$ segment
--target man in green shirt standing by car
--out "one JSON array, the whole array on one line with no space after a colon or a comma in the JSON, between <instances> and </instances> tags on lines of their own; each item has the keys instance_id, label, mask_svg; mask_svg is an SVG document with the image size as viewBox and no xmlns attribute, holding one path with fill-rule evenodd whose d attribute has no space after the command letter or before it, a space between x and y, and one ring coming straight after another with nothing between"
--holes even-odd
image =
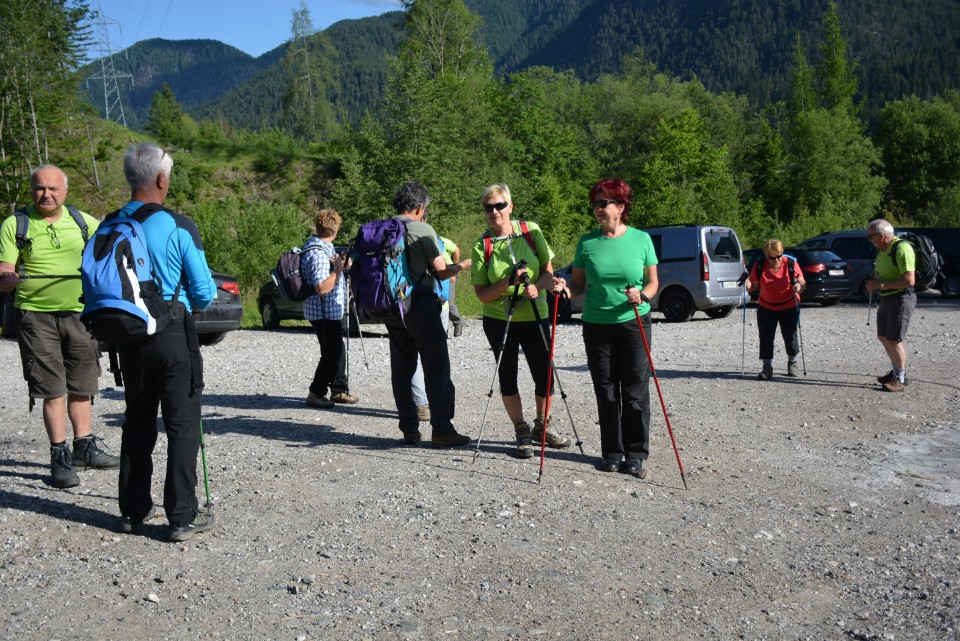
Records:
<instances>
[{"instance_id":1,"label":"man in green shirt standing by car","mask_svg":"<svg viewBox=\"0 0 960 641\"><path fill-rule=\"evenodd\" d=\"M80 482L76 469L117 469L120 458L103 452L91 430L91 405L99 387L100 366L97 343L79 319L83 306L80 299L82 293L79 271L85 240L92 237L98 226L95 218L64 206L67 193L67 175L53 165L43 165L34 170L30 177L33 205L5 219L0 227L0 291L10 291L19 285L15 305L20 316L19 342L24 378L28 384L31 411L36 398L42 399L44 423L51 446L51 485L60 489L77 486ZM72 452L67 440L67 417L73 425L74 438Z\"/></svg>"},{"instance_id":2,"label":"man in green shirt standing by car","mask_svg":"<svg viewBox=\"0 0 960 641\"><path fill-rule=\"evenodd\" d=\"M877 312L877 334L892 364L892 371L877 379L885 391L902 393L907 385L906 368L906 354L903 344L917 299L913 288L915 283L915 253L912 245L897 238L891 223L883 219L876 219L867 226L867 237L876 248L875 277L865 282L867 292L879 292L880 300Z\"/></svg>"}]
</instances>

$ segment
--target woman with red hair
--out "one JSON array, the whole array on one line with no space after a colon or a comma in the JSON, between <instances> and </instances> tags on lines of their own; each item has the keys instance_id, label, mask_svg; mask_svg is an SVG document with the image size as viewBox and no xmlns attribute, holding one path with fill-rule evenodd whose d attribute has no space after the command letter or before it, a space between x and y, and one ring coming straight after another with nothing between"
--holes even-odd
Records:
<instances>
[{"instance_id":1,"label":"woman with red hair","mask_svg":"<svg viewBox=\"0 0 960 641\"><path fill-rule=\"evenodd\" d=\"M586 291L582 315L584 343L598 407L601 436L602 460L599 467L602 471L624 473L643 478L648 474L643 465L649 454L649 431L650 417L649 382L651 370L634 310L636 305L648 340L652 340L649 301L658 291L657 260L651 238L647 233L628 225L632 194L629 184L620 179L603 179L590 189L590 205L600 228L581 237L577 244L570 283L555 277L553 291L574 297Z\"/></svg>"}]
</instances>

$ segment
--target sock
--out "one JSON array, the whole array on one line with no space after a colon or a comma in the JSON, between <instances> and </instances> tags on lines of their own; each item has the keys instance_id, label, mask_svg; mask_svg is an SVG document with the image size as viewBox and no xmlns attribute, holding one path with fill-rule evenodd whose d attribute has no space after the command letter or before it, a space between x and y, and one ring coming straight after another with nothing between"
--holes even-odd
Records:
<instances>
[{"instance_id":1,"label":"sock","mask_svg":"<svg viewBox=\"0 0 960 641\"><path fill-rule=\"evenodd\" d=\"M86 440L92 438L93 434L91 434L81 437L75 437L73 442L76 444L79 440L80 441Z\"/></svg>"},{"instance_id":2,"label":"sock","mask_svg":"<svg viewBox=\"0 0 960 641\"><path fill-rule=\"evenodd\" d=\"M796 356L790 356L788 359L788 364L794 364L798 361L797 360Z\"/></svg>"},{"instance_id":3,"label":"sock","mask_svg":"<svg viewBox=\"0 0 960 641\"><path fill-rule=\"evenodd\" d=\"M51 442L51 447L66 448L67 444L66 440L63 441L58 443L55 443Z\"/></svg>"},{"instance_id":4,"label":"sock","mask_svg":"<svg viewBox=\"0 0 960 641\"><path fill-rule=\"evenodd\" d=\"M906 371L904 367L902 369L894 367L893 372L896 378L902 383L905 381L905 373Z\"/></svg>"},{"instance_id":5,"label":"sock","mask_svg":"<svg viewBox=\"0 0 960 641\"><path fill-rule=\"evenodd\" d=\"M762 359L762 364L765 366L772 366L773 359Z\"/></svg>"}]
</instances>

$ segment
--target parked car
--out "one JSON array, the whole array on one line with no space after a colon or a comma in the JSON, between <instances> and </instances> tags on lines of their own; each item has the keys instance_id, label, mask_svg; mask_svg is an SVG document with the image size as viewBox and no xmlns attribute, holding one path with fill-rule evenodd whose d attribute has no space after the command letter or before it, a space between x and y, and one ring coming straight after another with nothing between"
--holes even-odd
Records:
<instances>
[{"instance_id":1,"label":"parked car","mask_svg":"<svg viewBox=\"0 0 960 641\"><path fill-rule=\"evenodd\" d=\"M660 286L658 293L651 301L652 309L661 313L669 322L686 322L699 310L711 318L724 318L741 302L743 290L737 283L744 266L740 243L736 234L731 228L719 226L700 226L688 224L644 230L650 234L658 260L658 275ZM558 322L568 322L572 314L582 312L583 295L571 300L562 302L558 314ZM568 281L572 275L572 264L554 272ZM549 296L549 301L552 315L553 296Z\"/></svg>"},{"instance_id":2,"label":"parked car","mask_svg":"<svg viewBox=\"0 0 960 641\"><path fill-rule=\"evenodd\" d=\"M291 301L282 294L276 281L271 278L261 286L258 296L258 308L260 312L262 328L267 329L278 329L282 321L289 320L304 320L303 307L303 301ZM343 318L343 329L345 336L348 331L350 336L357 336L359 332L359 327L357 323L356 307L351 298L349 314L345 314ZM383 320L371 318L360 310L359 314L360 324L372 324L381 323Z\"/></svg>"},{"instance_id":3,"label":"parked car","mask_svg":"<svg viewBox=\"0 0 960 641\"><path fill-rule=\"evenodd\" d=\"M198 313L196 317L196 327L200 344L205 346L217 344L223 340L227 332L236 330L240 328L243 315L242 301L238 282L233 276L213 271L213 277L217 288L216 297L208 308Z\"/></svg>"},{"instance_id":4,"label":"parked car","mask_svg":"<svg viewBox=\"0 0 960 641\"><path fill-rule=\"evenodd\" d=\"M794 258L802 271L807 287L801 294L801 302L818 302L825 307L835 305L855 291L851 265L832 252L820 249L807 249L795 247L784 249L784 254ZM757 260L765 259L761 249L750 249L743 252L749 269ZM751 300L756 300L759 292L755 291L751 293Z\"/></svg>"},{"instance_id":5,"label":"parked car","mask_svg":"<svg viewBox=\"0 0 960 641\"><path fill-rule=\"evenodd\" d=\"M227 332L239 329L243 314L243 309L239 287L236 278L213 270L213 275L217 290L215 299L206 310L199 312L195 320L200 345L213 345L222 341ZM14 307L14 294L0 294L0 329L4 338L12 339L16 338L18 316Z\"/></svg>"},{"instance_id":6,"label":"parked car","mask_svg":"<svg viewBox=\"0 0 960 641\"><path fill-rule=\"evenodd\" d=\"M875 248L866 236L865 229L827 232L800 242L797 247L828 249L850 264L852 269L853 291L859 294L862 300L868 300L864 282L872 277L875 258ZM953 298L960 297L960 228L895 228L896 233L908 231L926 236L932 241L937 251L944 259L944 267L934 286L944 297Z\"/></svg>"}]
</instances>

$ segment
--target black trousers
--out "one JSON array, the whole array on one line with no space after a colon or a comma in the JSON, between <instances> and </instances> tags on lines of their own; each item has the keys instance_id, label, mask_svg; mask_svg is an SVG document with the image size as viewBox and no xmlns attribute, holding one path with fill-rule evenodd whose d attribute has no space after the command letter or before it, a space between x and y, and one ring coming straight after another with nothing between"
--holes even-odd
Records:
<instances>
[{"instance_id":1,"label":"black trousers","mask_svg":"<svg viewBox=\"0 0 960 641\"><path fill-rule=\"evenodd\" d=\"M146 342L119 347L120 365L124 380L126 411L122 431L119 480L119 503L121 514L136 520L146 515L152 505L151 482L153 471L152 455L158 436L157 417L161 411L167 439L167 461L165 481L163 487L163 505L169 524L175 527L190 524L199 510L196 494L197 478L197 460L200 442L202 363L193 319L180 304L180 317Z\"/></svg>"},{"instance_id":2,"label":"black trousers","mask_svg":"<svg viewBox=\"0 0 960 641\"><path fill-rule=\"evenodd\" d=\"M417 367L418 354L423 368L427 398L430 406L431 424L434 436L454 432L453 420L455 408L455 387L451 379L447 337L440 316L440 302L432 292L416 292L413 296L410 310L405 313L405 323L392 319L385 323L389 334L391 362L391 383L399 417L399 427L405 434L417 431L419 424L416 404L413 397L411 382Z\"/></svg>"},{"instance_id":3,"label":"black trousers","mask_svg":"<svg viewBox=\"0 0 960 641\"><path fill-rule=\"evenodd\" d=\"M649 457L650 408L649 385L651 371L638 325L635 320L617 324L601 324L583 323L583 337L598 408L601 436L601 450L604 457L617 458L621 456L644 460ZM650 313L640 318L652 350L652 333Z\"/></svg>"},{"instance_id":4,"label":"black trousers","mask_svg":"<svg viewBox=\"0 0 960 641\"><path fill-rule=\"evenodd\" d=\"M760 347L760 359L773 359L774 353L774 342L776 331L779 326L785 345L786 351L789 357L796 357L800 351L798 336L799 309L795 306L785 310L774 311L758 306L757 311L757 319Z\"/></svg>"},{"instance_id":5,"label":"black trousers","mask_svg":"<svg viewBox=\"0 0 960 641\"><path fill-rule=\"evenodd\" d=\"M512 396L519 393L518 380L519 350L522 348L527 364L535 385L535 396L546 397L549 365L549 351L544 343L543 337L550 338L550 327L546 320L538 321L511 322L508 331L506 320L483 317L482 321L484 332L493 351L494 359L500 358L500 365L498 374L501 396ZM504 344L503 356L499 357L501 344ZM503 342L505 330L507 334L505 343Z\"/></svg>"},{"instance_id":6,"label":"black trousers","mask_svg":"<svg viewBox=\"0 0 960 641\"><path fill-rule=\"evenodd\" d=\"M346 353L342 333L342 320L315 320L310 322L315 331L320 345L321 357L316 369L309 391L318 396L326 396L328 388L332 394L348 391L348 382L346 372Z\"/></svg>"}]
</instances>

